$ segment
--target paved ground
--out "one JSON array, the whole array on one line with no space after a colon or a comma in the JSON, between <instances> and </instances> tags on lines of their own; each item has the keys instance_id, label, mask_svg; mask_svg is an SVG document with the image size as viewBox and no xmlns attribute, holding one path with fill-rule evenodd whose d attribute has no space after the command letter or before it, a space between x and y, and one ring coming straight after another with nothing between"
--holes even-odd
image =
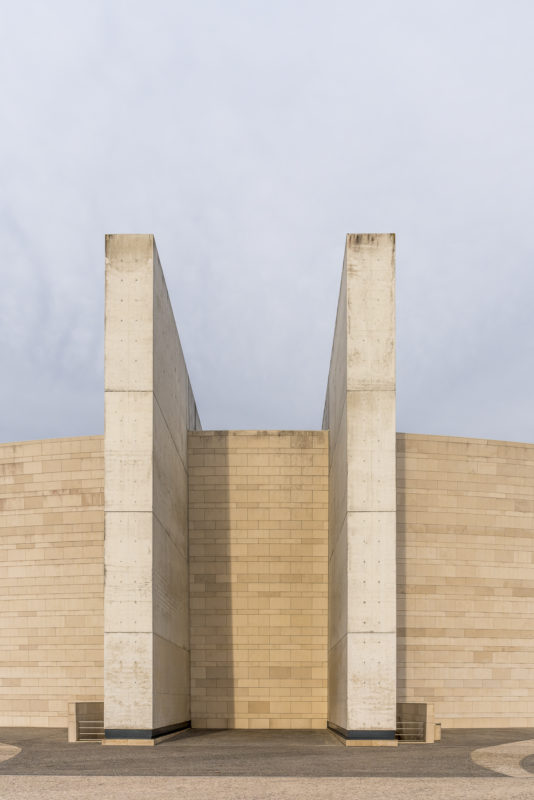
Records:
<instances>
[{"instance_id":1,"label":"paved ground","mask_svg":"<svg viewBox=\"0 0 534 800\"><path fill-rule=\"evenodd\" d=\"M434 745L403 744L396 748L345 748L327 731L304 732L224 731L189 731L177 739L154 747L103 747L97 743L67 744L65 730L28 728L24 729L0 728L0 742L22 749L17 755L0 763L0 776L158 776L311 778L371 777L390 778L481 778L503 780L499 766L512 758L521 764L521 774L534 776L534 746L518 744L534 738L534 729L463 730L443 731L443 741ZM478 758L478 764L471 759L470 753L488 747L496 751L495 756ZM504 745L510 749L510 742L519 742L503 759L499 746ZM530 789L530 797L534 799L534 783L525 778Z\"/></svg>"},{"instance_id":2,"label":"paved ground","mask_svg":"<svg viewBox=\"0 0 534 800\"><path fill-rule=\"evenodd\" d=\"M49 776L44 778L32 776L0 776L0 798L6 800L318 800L533 800L533 782L528 779L500 778L424 778L418 779L388 778L328 778L306 779L299 778L201 777L87 777Z\"/></svg>"},{"instance_id":3,"label":"paved ground","mask_svg":"<svg viewBox=\"0 0 534 800\"><path fill-rule=\"evenodd\" d=\"M481 766L510 777L534 777L531 765L534 752L534 738L525 740L513 742L477 749L471 752L470 757L473 762Z\"/></svg>"},{"instance_id":4,"label":"paved ground","mask_svg":"<svg viewBox=\"0 0 534 800\"><path fill-rule=\"evenodd\" d=\"M99 744L67 745L65 731L45 729L0 729L0 800L148 800L298 800L380 800L504 800L534 800L534 729L445 731L442 743L434 745L404 745L395 749L345 748L327 732L209 732L191 731L176 740L154 748L132 747L103 747Z\"/></svg>"}]
</instances>

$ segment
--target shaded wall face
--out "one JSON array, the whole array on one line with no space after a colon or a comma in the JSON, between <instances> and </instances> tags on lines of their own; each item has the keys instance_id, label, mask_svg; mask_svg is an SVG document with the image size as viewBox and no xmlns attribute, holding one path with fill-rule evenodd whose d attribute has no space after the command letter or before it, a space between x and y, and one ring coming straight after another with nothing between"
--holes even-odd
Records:
<instances>
[{"instance_id":1,"label":"shaded wall face","mask_svg":"<svg viewBox=\"0 0 534 800\"><path fill-rule=\"evenodd\" d=\"M103 437L84 437L0 445L0 725L19 726L66 727L68 701L103 701L103 606L104 580Z\"/></svg>"},{"instance_id":2,"label":"shaded wall face","mask_svg":"<svg viewBox=\"0 0 534 800\"><path fill-rule=\"evenodd\" d=\"M169 297L157 252L154 246L154 305L153 338L154 358L153 391L153 538L152 571L153 665L153 728L158 728L190 720L189 584L188 565L188 478L187 447L188 427L194 429L200 425Z\"/></svg>"},{"instance_id":3,"label":"shaded wall face","mask_svg":"<svg viewBox=\"0 0 534 800\"><path fill-rule=\"evenodd\" d=\"M400 702L434 702L436 719L446 727L487 727L534 726L534 484L534 445L403 434L397 435L398 535L398 690Z\"/></svg>"},{"instance_id":4,"label":"shaded wall face","mask_svg":"<svg viewBox=\"0 0 534 800\"><path fill-rule=\"evenodd\" d=\"M328 432L268 432L240 431L190 433L189 438L189 501L191 645L191 702L193 727L278 728L324 728L326 724L327 640Z\"/></svg>"}]
</instances>

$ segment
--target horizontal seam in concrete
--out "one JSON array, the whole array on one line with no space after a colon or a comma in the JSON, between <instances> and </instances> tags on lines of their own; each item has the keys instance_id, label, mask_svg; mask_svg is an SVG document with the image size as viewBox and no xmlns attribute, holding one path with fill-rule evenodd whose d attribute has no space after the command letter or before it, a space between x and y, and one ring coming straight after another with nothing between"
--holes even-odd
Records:
<instances>
[{"instance_id":1,"label":"horizontal seam in concrete","mask_svg":"<svg viewBox=\"0 0 534 800\"><path fill-rule=\"evenodd\" d=\"M371 384L368 386L362 385L362 387L352 388L347 387L346 393L348 394L352 392L357 393L372 393L386 391L396 393L396 385L395 383L391 385L387 384L382 385L380 384Z\"/></svg>"},{"instance_id":2,"label":"horizontal seam in concrete","mask_svg":"<svg viewBox=\"0 0 534 800\"><path fill-rule=\"evenodd\" d=\"M131 514L131 513L140 514L152 514L155 513L151 510L130 509L128 510L119 509L121 510L111 509L104 509L104 513Z\"/></svg>"},{"instance_id":3,"label":"horizontal seam in concrete","mask_svg":"<svg viewBox=\"0 0 534 800\"><path fill-rule=\"evenodd\" d=\"M132 631L116 630L115 629L109 630L105 629L103 633L107 633L119 635L133 635L131 634L140 635L138 634L154 635L152 630L136 630Z\"/></svg>"},{"instance_id":4,"label":"horizontal seam in concrete","mask_svg":"<svg viewBox=\"0 0 534 800\"><path fill-rule=\"evenodd\" d=\"M375 635L394 634L398 633L396 628L392 630L377 631L375 630L348 630L346 635L352 634L363 635L367 635L371 634Z\"/></svg>"},{"instance_id":5,"label":"horizontal seam in concrete","mask_svg":"<svg viewBox=\"0 0 534 800\"><path fill-rule=\"evenodd\" d=\"M369 509L347 509L346 514L366 514L370 513L391 514L396 514L396 508L392 509L378 509L373 508Z\"/></svg>"}]
</instances>

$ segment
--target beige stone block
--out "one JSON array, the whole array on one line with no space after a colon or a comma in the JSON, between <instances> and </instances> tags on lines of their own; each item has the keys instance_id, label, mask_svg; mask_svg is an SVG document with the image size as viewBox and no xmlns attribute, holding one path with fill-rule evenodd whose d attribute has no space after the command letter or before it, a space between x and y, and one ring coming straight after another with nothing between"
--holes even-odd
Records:
<instances>
[{"instance_id":1,"label":"beige stone block","mask_svg":"<svg viewBox=\"0 0 534 800\"><path fill-rule=\"evenodd\" d=\"M509 671L501 675L500 670L478 671L473 665L489 663L480 652L480 645L489 647L495 663L519 663L524 658L530 661L528 638L517 638L518 606L507 605L506 593L516 593L522 604L528 602L529 590L506 589L505 582L512 579L517 587L521 582L521 563L529 543L518 539L516 546L510 547L511 538L518 534L501 523L513 506L506 497L517 496L518 486L516 478L508 484L494 467L499 444L479 441L405 435L399 438L403 447L403 479L417 498L417 503L406 504L402 494L400 502L408 524L398 528L404 541L417 534L419 547L406 550L410 554L402 571L404 581L415 587L416 591L407 595L403 610L409 622L400 655L401 693L417 699L435 698L439 719L460 720L463 726L482 724L487 725L488 715L499 711L503 723L513 696ZM451 492L457 517L443 516L438 534L449 546L435 548L436 533L431 515L416 512L436 505L435 488ZM445 479L434 484L421 478L428 465ZM504 654L494 647L498 636L506 637L510 643L524 641L516 648L506 646ZM428 666L427 652L439 663L434 669ZM505 555L519 552L522 558L510 560ZM523 722L531 711L522 703ZM478 507L489 512L476 515L469 511ZM508 627L501 624L505 615L510 615ZM477 484L472 481L476 472L482 477ZM498 612L499 622L491 617ZM415 512L419 523L414 526ZM432 456L440 452L439 460Z\"/></svg>"},{"instance_id":2,"label":"beige stone block","mask_svg":"<svg viewBox=\"0 0 534 800\"><path fill-rule=\"evenodd\" d=\"M10 549L5 549L2 560L13 564L13 571L8 567L0 567L0 572L6 580L0 592L2 605L7 615L0 640L7 664L3 681L7 692L4 700L0 700L0 720L5 724L67 726L67 692L81 692L81 699L91 699L91 692L102 696L102 671L93 672L86 666L102 660L103 512L93 515L94 498L88 498L83 507L80 491L64 492L61 471L72 459L55 457L61 454L80 453L83 444L85 452L101 450L101 437L88 437L90 448L85 439L59 440L10 446L9 451L30 462L19 461L13 471L24 480L17 485L1 474L5 472L1 459L7 448L0 448L0 483L4 485L8 500L3 506L18 511L11 528L7 528ZM25 506L43 507L43 514L22 514L24 492L28 492ZM103 477L101 464L95 472L95 485L102 491ZM70 507L72 514L49 512L48 508ZM95 546L82 547L90 530ZM25 647L26 658L20 659L20 646ZM3 525L10 518L3 514Z\"/></svg>"},{"instance_id":3,"label":"beige stone block","mask_svg":"<svg viewBox=\"0 0 534 800\"><path fill-rule=\"evenodd\" d=\"M259 458L249 469L256 472L238 477L230 485L231 500L247 510L248 521L236 519L230 514L226 520L213 520L228 528L224 535L232 539L231 547L210 544L211 529L206 520L196 520L190 530L192 539L190 554L192 575L203 574L213 566L213 559L231 560L231 584L233 595L229 606L224 593L227 585L228 568L224 568L221 582L202 584L213 586L218 591L197 607L203 618L192 613L192 629L204 630L216 636L230 625L232 633L232 674L225 679L215 664L225 664L226 654L219 649L215 654L208 635L193 641L192 662L204 663L209 684L200 695L193 697L193 719L201 713L214 717L214 699L221 696L220 681L233 681L235 696L247 697L249 702L274 704L289 696L290 673L291 656L291 636L304 636L300 645L321 650L319 656L326 665L326 615L321 623L315 615L310 615L310 598L300 594L308 591L318 593L315 584L304 583L301 576L314 567L312 537L309 541L293 538L292 530L301 530L302 521L270 519L271 508L291 501L291 487L303 492L302 468L296 461L290 474L280 477L280 468L276 465L260 476L256 471L262 469ZM225 469L213 462L211 466L191 466L190 482L197 492L202 477L203 504L215 506L224 501L218 488L221 484L214 481L215 471ZM249 448L250 455L263 456L263 462L271 466L273 450L265 444L274 439L273 448L279 445L280 438L268 433L255 437L230 434L227 441L239 448L242 440L260 442L261 453ZM324 602L326 603L326 529L323 522L313 522L313 512L305 515L311 530L323 537L324 556L316 562L322 565ZM324 636L316 640L303 626L292 631L290 609L303 608L298 622L323 626ZM229 726L237 726L246 708L238 701L232 714L222 710ZM308 444L310 439L300 434L284 434L294 456L298 450L293 437ZM250 519L261 498L265 505L257 519ZM201 696L210 696L208 708L200 712ZM298 713L298 728L312 723ZM229 465L238 462L231 449L226 458ZM311 666L303 666L303 680L310 676ZM306 652L303 664L316 663ZM262 719L258 710L249 716L255 720ZM291 572L298 568L299 579L297 584ZM222 607L231 613L231 617L219 614ZM304 451L302 463L308 463L309 454ZM289 591L294 588L286 598L275 593ZM309 689L305 689L302 698L309 698ZM291 719L287 719L283 727L291 727ZM196 541L203 541L202 546L197 548ZM269 722L273 715L272 709L268 716ZM278 651L277 644L286 649ZM327 691L323 680L322 691Z\"/></svg>"}]
</instances>

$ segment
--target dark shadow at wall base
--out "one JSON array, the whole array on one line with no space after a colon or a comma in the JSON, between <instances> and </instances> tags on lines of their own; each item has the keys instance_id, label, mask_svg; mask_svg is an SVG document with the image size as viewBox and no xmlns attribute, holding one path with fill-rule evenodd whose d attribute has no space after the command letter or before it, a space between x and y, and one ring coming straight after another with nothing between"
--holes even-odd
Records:
<instances>
[{"instance_id":1,"label":"dark shadow at wall base","mask_svg":"<svg viewBox=\"0 0 534 800\"><path fill-rule=\"evenodd\" d=\"M179 732L191 727L191 720L153 729L105 729L105 739L108 740L118 739L122 740L145 739L149 740Z\"/></svg>"},{"instance_id":2,"label":"dark shadow at wall base","mask_svg":"<svg viewBox=\"0 0 534 800\"><path fill-rule=\"evenodd\" d=\"M370 740L374 741L387 740L395 740L396 736L396 730L347 730L330 722L328 722L326 727L338 735L349 741L359 741Z\"/></svg>"}]
</instances>

